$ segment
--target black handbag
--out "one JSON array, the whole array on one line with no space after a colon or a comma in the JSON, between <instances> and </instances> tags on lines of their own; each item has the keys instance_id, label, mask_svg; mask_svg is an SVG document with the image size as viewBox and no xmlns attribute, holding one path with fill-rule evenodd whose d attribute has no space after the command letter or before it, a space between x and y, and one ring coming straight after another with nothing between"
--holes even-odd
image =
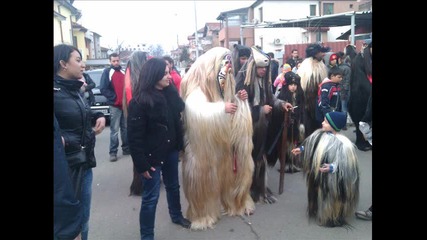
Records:
<instances>
[{"instance_id":1,"label":"black handbag","mask_svg":"<svg viewBox=\"0 0 427 240\"><path fill-rule=\"evenodd\" d=\"M80 150L66 155L67 160L70 168L74 168L79 166L82 164L87 162L85 147L83 146L82 145Z\"/></svg>"}]
</instances>

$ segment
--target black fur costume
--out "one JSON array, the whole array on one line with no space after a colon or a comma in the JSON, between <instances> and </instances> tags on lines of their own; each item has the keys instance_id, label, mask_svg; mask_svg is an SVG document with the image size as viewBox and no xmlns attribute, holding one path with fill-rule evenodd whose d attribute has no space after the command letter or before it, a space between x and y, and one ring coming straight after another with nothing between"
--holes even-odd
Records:
<instances>
[{"instance_id":1,"label":"black fur costume","mask_svg":"<svg viewBox=\"0 0 427 240\"><path fill-rule=\"evenodd\" d=\"M317 53L322 52L327 52L331 49L323 46L317 43L308 45L306 52L306 57L301 64L297 72L297 73L301 78L301 86L304 92L304 98L305 102L304 109L303 122L305 129L305 136L308 136L317 129L321 127L316 118L315 114L317 106L318 92L319 85L328 75L328 71L326 66L321 59L316 58Z\"/></svg>"},{"instance_id":2,"label":"black fur costume","mask_svg":"<svg viewBox=\"0 0 427 240\"><path fill-rule=\"evenodd\" d=\"M285 150L286 156L286 160L285 164L287 165L289 170L286 172L293 172L293 165L300 167L300 163L296 161L297 159L290 151L301 143L304 139L304 128L302 124L302 118L304 107L304 93L300 84L300 77L296 74L292 72L288 72L284 77L291 76L286 78L286 82L283 86L277 98L290 103L295 107L293 112L289 112L290 117L287 129L287 149ZM282 144L282 126L284 123L284 114L276 111L272 115L272 119L269 125L266 145L267 149L267 161L269 166L272 167L276 165L279 155L280 147ZM289 91L288 86L291 84L297 84L297 89L295 94Z\"/></svg>"},{"instance_id":3,"label":"black fur costume","mask_svg":"<svg viewBox=\"0 0 427 240\"><path fill-rule=\"evenodd\" d=\"M354 58L351 65L352 71L351 70L350 89L350 95L348 103L348 112L351 118L355 125L356 129L356 145L359 150L366 151L370 150L372 148L368 141L366 141L359 129L359 121L361 121L365 114L367 107L369 98L371 94L372 85L367 76L372 76L372 56L370 50L372 46L372 41L367 47Z\"/></svg>"},{"instance_id":4,"label":"black fur costume","mask_svg":"<svg viewBox=\"0 0 427 240\"><path fill-rule=\"evenodd\" d=\"M275 97L272 92L272 84L271 82L269 58L265 53L255 47L251 47L252 52L251 56L238 73L236 77L236 92L240 90L245 89L248 94L248 101L250 106L253 126L253 146L252 155L255 166L251 188L251 195L254 202L264 201L266 203L273 203L277 201L270 190L267 186L267 166L266 153L268 149L266 145L268 127L272 117L272 113L276 111L283 116L284 112L282 108L283 101ZM257 82L257 66L266 67L266 75L263 77L260 86ZM272 106L272 112L266 115L262 107L265 105ZM259 91L259 95L257 100L257 88Z\"/></svg>"}]
</instances>

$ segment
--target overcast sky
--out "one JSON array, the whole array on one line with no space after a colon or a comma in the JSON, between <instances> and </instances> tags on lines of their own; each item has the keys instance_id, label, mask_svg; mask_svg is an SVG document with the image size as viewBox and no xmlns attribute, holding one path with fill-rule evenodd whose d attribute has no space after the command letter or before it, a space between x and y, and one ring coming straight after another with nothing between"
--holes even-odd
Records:
<instances>
[{"instance_id":1,"label":"overcast sky","mask_svg":"<svg viewBox=\"0 0 427 240\"><path fill-rule=\"evenodd\" d=\"M217 18L221 12L233 10L250 6L256 0L249 0L231 1L227 0L215 1L196 1L192 0L182 1L95 1L77 0L72 4L83 13L78 23L102 36L101 43L101 47L114 47L123 42L125 46L142 43L151 44L161 44L166 52L177 47L177 38L179 44L184 44L188 43L187 36L192 35L195 31L195 8L197 19L197 29L203 28L206 22L218 22Z\"/></svg>"}]
</instances>

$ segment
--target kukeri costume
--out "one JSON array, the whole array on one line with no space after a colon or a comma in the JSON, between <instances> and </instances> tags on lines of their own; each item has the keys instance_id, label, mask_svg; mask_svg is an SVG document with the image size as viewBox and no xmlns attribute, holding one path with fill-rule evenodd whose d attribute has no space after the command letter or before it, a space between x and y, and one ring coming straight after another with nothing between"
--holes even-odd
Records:
<instances>
[{"instance_id":1,"label":"kukeri costume","mask_svg":"<svg viewBox=\"0 0 427 240\"><path fill-rule=\"evenodd\" d=\"M241 68L242 68L243 64L241 64L240 59L242 57L250 58L251 52L250 48L243 45L235 44L232 53L232 66L234 77L236 77Z\"/></svg>"},{"instance_id":2,"label":"kukeri costume","mask_svg":"<svg viewBox=\"0 0 427 240\"><path fill-rule=\"evenodd\" d=\"M316 120L315 114L317 101L318 91L318 86L324 79L328 77L328 73L326 65L322 61L322 60L315 57L317 53L321 52L325 52L329 51L329 48L322 47L320 44L315 43L308 46L306 50L306 57L301 64L300 69L299 67L297 73L301 78L301 86L304 92L305 105L304 107L303 122L305 129L305 136L308 136L312 133L317 129L321 127Z\"/></svg>"},{"instance_id":3,"label":"kukeri costume","mask_svg":"<svg viewBox=\"0 0 427 240\"><path fill-rule=\"evenodd\" d=\"M319 225L330 227L340 226L349 227L345 217L347 217L353 214L359 198L359 169L355 146L347 137L338 133L334 134L320 129L318 129L305 139L300 148L302 150L301 160L308 190L308 216L315 219ZM346 124L347 114L340 112L331 112L326 114L326 119L337 132ZM323 173L319 171L320 166L326 163L331 164L331 168L329 173Z\"/></svg>"},{"instance_id":4,"label":"kukeri costume","mask_svg":"<svg viewBox=\"0 0 427 240\"><path fill-rule=\"evenodd\" d=\"M265 114L263 107L264 105L268 105L272 107L272 112L279 111L283 116L283 109L282 105L285 101L276 98L272 92L272 86L269 65L270 67L270 61L268 56L255 47L251 47L252 54L246 63L239 72L236 78L236 92L242 89L246 90L248 94L248 98L252 117L253 127L253 131L254 133L252 138L254 147L253 146L252 156L255 166L251 190L252 199L256 202L262 200L267 203L274 203L276 200L272 193L267 187L267 167L265 155L268 149L266 145L267 132L272 115L273 113ZM266 75L263 77L257 77L257 67L266 67Z\"/></svg>"},{"instance_id":5,"label":"kukeri costume","mask_svg":"<svg viewBox=\"0 0 427 240\"><path fill-rule=\"evenodd\" d=\"M372 56L370 50L372 46L372 41L364 50L356 55L352 62L351 66L352 68L350 82L350 95L348 103L348 112L351 118L355 125L356 129L356 140L355 144L359 150L367 151L373 148L369 143L364 137L362 133L359 128L359 121L361 121L365 115L368 105L369 99L371 95L372 87Z\"/></svg>"},{"instance_id":6,"label":"kukeri costume","mask_svg":"<svg viewBox=\"0 0 427 240\"><path fill-rule=\"evenodd\" d=\"M192 222L191 229L204 229L211 228L219 220L221 213L221 206L226 214L231 216L254 212L255 206L250 196L250 189L254 166L251 153L253 147L252 140L252 122L248 100L242 101L235 93L235 81L230 67L231 59L231 51L222 47L215 47L206 52L197 59L182 80L181 85L181 95L186 104L183 116L185 132L185 152L182 163L183 189L188 202L187 217ZM225 113L225 102L234 102L237 106L237 111L233 114Z\"/></svg>"},{"instance_id":7,"label":"kukeri costume","mask_svg":"<svg viewBox=\"0 0 427 240\"><path fill-rule=\"evenodd\" d=\"M278 99L286 101L292 104L294 107L293 111L289 111L289 120L288 125L284 125L285 121L283 112L275 111L273 113L271 123L269 124L267 141L266 146L268 147L267 154L267 161L269 166L274 167L279 157L279 151L281 150L282 142L282 135L283 127L287 127L287 135L286 139L287 143L287 149L285 149L286 159L285 165L289 168L285 171L291 173L299 171L300 164L295 156L291 154L291 150L300 144L304 139L304 126L302 123L302 117L304 106L303 92L300 83L300 77L296 74L292 72L287 72L284 77L285 79L285 83L278 95ZM288 87L292 84L296 84L297 88L295 92L291 92Z\"/></svg>"}]
</instances>

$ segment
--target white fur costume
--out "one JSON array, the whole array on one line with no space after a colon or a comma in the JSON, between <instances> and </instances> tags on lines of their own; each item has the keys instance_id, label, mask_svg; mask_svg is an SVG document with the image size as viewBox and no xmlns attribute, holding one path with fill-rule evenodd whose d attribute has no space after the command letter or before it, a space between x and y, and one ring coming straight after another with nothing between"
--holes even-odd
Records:
<instances>
[{"instance_id":1,"label":"white fur costume","mask_svg":"<svg viewBox=\"0 0 427 240\"><path fill-rule=\"evenodd\" d=\"M253 148L252 137L252 121L250 109L247 100L241 101L235 93L235 83L231 69L227 72L222 90L217 79L218 74L221 69L221 63L227 54L231 54L230 50L220 47L211 49L197 59L181 82L181 95L186 104L183 118L185 131L185 154L182 164L184 192L189 204L186 215L192 223L191 230L211 228L219 220L222 206L226 215L242 215L254 211L255 206L250 195L250 189L254 165L251 154ZM235 114L225 113L225 102L233 102L238 106Z\"/></svg>"}]
</instances>

